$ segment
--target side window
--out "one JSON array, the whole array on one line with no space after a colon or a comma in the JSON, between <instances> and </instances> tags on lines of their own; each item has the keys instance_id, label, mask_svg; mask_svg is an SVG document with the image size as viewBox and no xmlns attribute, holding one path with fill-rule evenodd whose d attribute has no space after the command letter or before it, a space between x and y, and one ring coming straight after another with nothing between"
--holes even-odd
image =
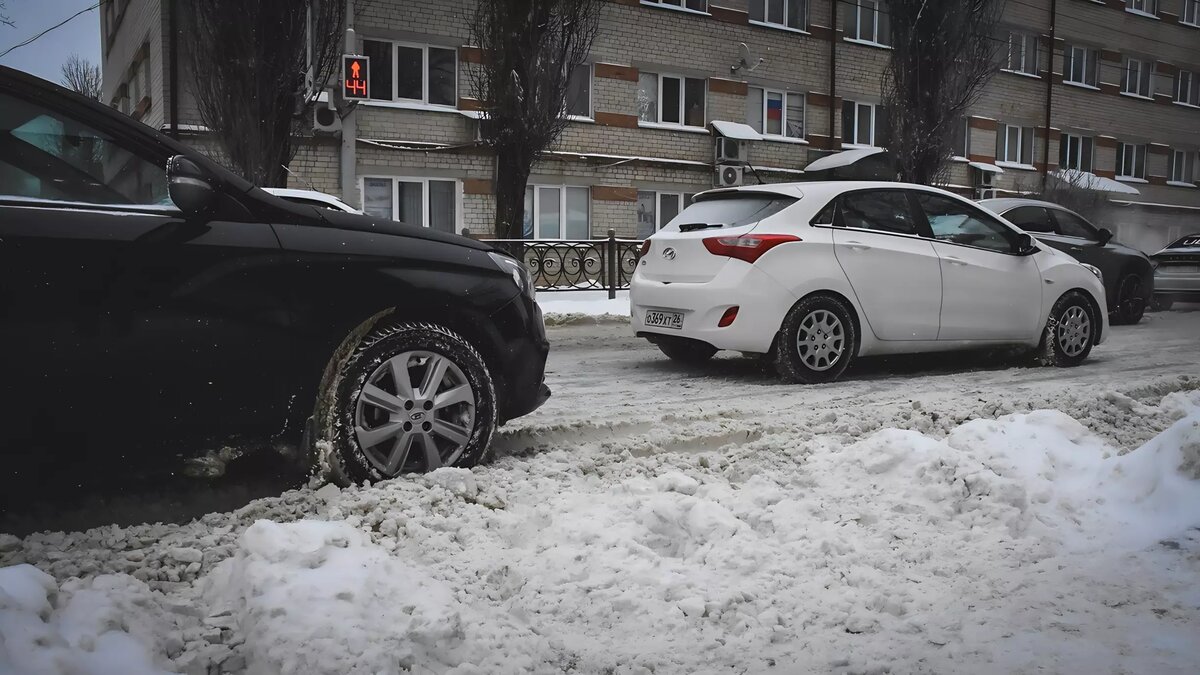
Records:
<instances>
[{"instance_id":1,"label":"side window","mask_svg":"<svg viewBox=\"0 0 1200 675\"><path fill-rule=\"evenodd\" d=\"M1055 210L1053 216L1058 225L1058 230L1062 235L1084 239L1090 241L1098 241L1099 237L1097 231L1088 223L1081 218L1071 213L1059 210Z\"/></svg>"},{"instance_id":2,"label":"side window","mask_svg":"<svg viewBox=\"0 0 1200 675\"><path fill-rule=\"evenodd\" d=\"M820 210L814 218L810 221L810 225L833 225L835 221L835 217L837 200L833 199L825 207Z\"/></svg>"},{"instance_id":3,"label":"side window","mask_svg":"<svg viewBox=\"0 0 1200 675\"><path fill-rule=\"evenodd\" d=\"M55 111L5 94L0 94L0 195L104 205L170 205L165 174L165 159L156 165L119 146L108 136Z\"/></svg>"},{"instance_id":4,"label":"side window","mask_svg":"<svg viewBox=\"0 0 1200 675\"><path fill-rule=\"evenodd\" d=\"M1004 214L1005 218L1027 232L1036 233L1054 233L1054 227L1046 208L1035 206L1025 206L1016 208Z\"/></svg>"},{"instance_id":5,"label":"side window","mask_svg":"<svg viewBox=\"0 0 1200 675\"><path fill-rule=\"evenodd\" d=\"M977 208L950 198L934 194L917 192L915 196L927 219L935 239L942 241L1009 253L1015 249L1015 233L994 218Z\"/></svg>"},{"instance_id":6,"label":"side window","mask_svg":"<svg viewBox=\"0 0 1200 675\"><path fill-rule=\"evenodd\" d=\"M917 230L908 201L904 193L899 190L882 190L845 193L841 198L841 226L853 228L875 230L884 232L915 235Z\"/></svg>"}]
</instances>

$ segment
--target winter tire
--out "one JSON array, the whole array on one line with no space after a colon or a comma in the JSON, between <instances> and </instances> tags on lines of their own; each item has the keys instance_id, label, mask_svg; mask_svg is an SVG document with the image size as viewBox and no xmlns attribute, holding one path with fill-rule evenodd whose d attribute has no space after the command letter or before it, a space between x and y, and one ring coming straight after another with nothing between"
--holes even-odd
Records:
<instances>
[{"instance_id":1,"label":"winter tire","mask_svg":"<svg viewBox=\"0 0 1200 675\"><path fill-rule=\"evenodd\" d=\"M1135 274L1129 274L1122 279L1117 289L1116 305L1112 315L1112 324L1117 325L1131 325L1136 324L1143 318L1148 302L1147 298L1143 297L1141 290L1143 286L1141 278Z\"/></svg>"},{"instance_id":2,"label":"winter tire","mask_svg":"<svg viewBox=\"0 0 1200 675\"><path fill-rule=\"evenodd\" d=\"M673 361L688 364L699 364L710 360L718 350L710 345L699 341L683 339L664 339L656 343L661 352Z\"/></svg>"},{"instance_id":3,"label":"winter tire","mask_svg":"<svg viewBox=\"0 0 1200 675\"><path fill-rule=\"evenodd\" d=\"M342 466L331 467L350 481L382 480L410 472L426 472L442 466L470 467L478 463L486 452L497 423L496 400L493 382L484 360L469 342L442 326L420 323L387 324L369 334L346 362L335 385L333 408L335 419L330 435L332 458Z\"/></svg>"},{"instance_id":4,"label":"winter tire","mask_svg":"<svg viewBox=\"0 0 1200 675\"><path fill-rule=\"evenodd\" d=\"M1063 295L1052 308L1042 339L1040 352L1048 363L1058 367L1073 367L1079 365L1089 355L1096 338L1095 332L1099 325L1095 311L1087 298L1079 291L1072 291Z\"/></svg>"},{"instance_id":5,"label":"winter tire","mask_svg":"<svg viewBox=\"0 0 1200 675\"><path fill-rule=\"evenodd\" d=\"M806 298L792 308L782 323L775 350L775 362L776 370L781 379L790 383L821 383L836 380L845 370L857 351L858 337L850 308L843 302L829 295L815 295Z\"/></svg>"}]
</instances>

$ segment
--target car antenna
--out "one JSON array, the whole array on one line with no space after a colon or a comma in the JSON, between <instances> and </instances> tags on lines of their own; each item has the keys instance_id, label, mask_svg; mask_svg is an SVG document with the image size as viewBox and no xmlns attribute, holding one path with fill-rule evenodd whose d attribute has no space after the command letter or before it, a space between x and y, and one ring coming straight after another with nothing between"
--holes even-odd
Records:
<instances>
[{"instance_id":1,"label":"car antenna","mask_svg":"<svg viewBox=\"0 0 1200 675\"><path fill-rule=\"evenodd\" d=\"M759 175L754 167L747 161L746 166L751 172L757 180L759 185L763 185L764 182Z\"/></svg>"},{"instance_id":2,"label":"car antenna","mask_svg":"<svg viewBox=\"0 0 1200 675\"><path fill-rule=\"evenodd\" d=\"M306 180L301 176L293 172L285 165L280 166L286 171L288 175L296 178L302 182L311 190L315 192L318 192L313 185Z\"/></svg>"}]
</instances>

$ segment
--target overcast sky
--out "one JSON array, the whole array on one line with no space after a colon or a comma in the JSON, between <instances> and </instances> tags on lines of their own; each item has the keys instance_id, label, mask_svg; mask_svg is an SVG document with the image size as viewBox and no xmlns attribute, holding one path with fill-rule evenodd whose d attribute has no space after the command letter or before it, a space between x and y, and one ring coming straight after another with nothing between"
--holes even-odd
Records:
<instances>
[{"instance_id":1,"label":"overcast sky","mask_svg":"<svg viewBox=\"0 0 1200 675\"><path fill-rule=\"evenodd\" d=\"M64 25L48 33L29 45L15 50L0 59L0 64L26 71L55 82L59 81L61 65L73 51L100 66L101 61L99 9L93 9L80 15ZM16 25L15 29L0 24L0 53L79 11L97 4L97 0L4 0L4 12Z\"/></svg>"}]
</instances>

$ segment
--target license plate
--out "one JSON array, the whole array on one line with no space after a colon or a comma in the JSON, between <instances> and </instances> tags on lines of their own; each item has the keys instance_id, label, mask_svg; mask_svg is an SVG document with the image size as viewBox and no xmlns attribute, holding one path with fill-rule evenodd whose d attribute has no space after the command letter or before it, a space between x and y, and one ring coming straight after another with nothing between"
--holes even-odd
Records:
<instances>
[{"instance_id":1,"label":"license plate","mask_svg":"<svg viewBox=\"0 0 1200 675\"><path fill-rule=\"evenodd\" d=\"M682 313L657 311L652 310L646 312L645 319L645 325L648 327L658 327L678 330L682 329L684 315Z\"/></svg>"}]
</instances>

